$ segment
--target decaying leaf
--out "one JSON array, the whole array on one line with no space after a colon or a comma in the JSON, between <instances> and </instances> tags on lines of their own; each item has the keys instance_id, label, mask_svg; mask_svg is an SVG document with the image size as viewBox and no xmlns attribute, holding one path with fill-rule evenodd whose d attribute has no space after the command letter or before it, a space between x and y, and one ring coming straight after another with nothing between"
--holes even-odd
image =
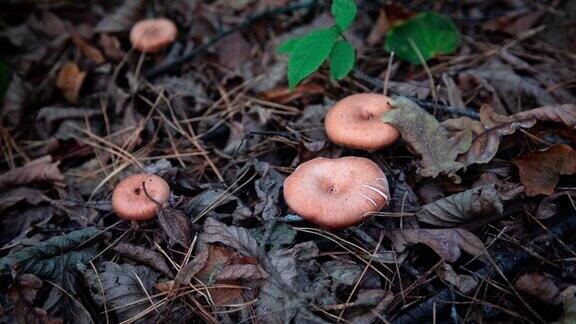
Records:
<instances>
[{"instance_id":1,"label":"decaying leaf","mask_svg":"<svg viewBox=\"0 0 576 324\"><path fill-rule=\"evenodd\" d=\"M211 218L207 218L204 224L204 232L203 239L208 243L219 243L224 244L233 248L245 255L254 257L258 255L258 245L255 239L250 235L249 231L244 228L232 226L228 226Z\"/></svg>"},{"instance_id":2,"label":"decaying leaf","mask_svg":"<svg viewBox=\"0 0 576 324\"><path fill-rule=\"evenodd\" d=\"M35 182L48 181L62 182L64 180L64 176L58 168L59 162L52 162L51 156L45 156L29 162L23 166L11 170L3 174L0 174L0 188L6 188L12 186L23 185Z\"/></svg>"},{"instance_id":3,"label":"decaying leaf","mask_svg":"<svg viewBox=\"0 0 576 324\"><path fill-rule=\"evenodd\" d=\"M576 127L576 105L572 104L566 104L562 105L546 106L525 111L514 114L513 117L518 120L526 118L534 118L540 121L551 121L565 124L567 126L572 127Z\"/></svg>"},{"instance_id":4,"label":"decaying leaf","mask_svg":"<svg viewBox=\"0 0 576 324\"><path fill-rule=\"evenodd\" d=\"M454 137L449 137L448 131L430 114L405 97L400 97L393 101L392 105L395 109L382 115L382 120L391 124L399 130L403 138L422 158L420 167L418 171L423 177L435 177L442 173L447 175L454 176L457 171L465 165L463 163L456 161L458 155L465 152L469 149L472 139L472 133L469 131L464 131L458 132Z\"/></svg>"},{"instance_id":5,"label":"decaying leaf","mask_svg":"<svg viewBox=\"0 0 576 324\"><path fill-rule=\"evenodd\" d=\"M4 248L16 245L22 240L25 239L28 233L33 230L33 226L42 226L48 223L52 218L54 214L54 207L49 205L47 206L40 206L25 210L24 212L12 211L3 214L0 218L0 245Z\"/></svg>"},{"instance_id":6,"label":"decaying leaf","mask_svg":"<svg viewBox=\"0 0 576 324\"><path fill-rule=\"evenodd\" d=\"M576 286L570 286L563 291L560 295L560 299L564 304L564 309L563 313L557 322L554 322L554 324L571 324L576 322Z\"/></svg>"},{"instance_id":7,"label":"decaying leaf","mask_svg":"<svg viewBox=\"0 0 576 324\"><path fill-rule=\"evenodd\" d=\"M265 220L269 220L279 216L281 212L281 210L278 205L279 198L284 179L285 178L276 171L268 164L264 162L256 161L254 166L256 171L261 177L261 178L255 181L255 189L260 201L254 208L254 213L261 216Z\"/></svg>"},{"instance_id":8,"label":"decaying leaf","mask_svg":"<svg viewBox=\"0 0 576 324\"><path fill-rule=\"evenodd\" d=\"M19 274L14 279L14 283L9 286L7 296L14 308L14 316L17 323L39 323L52 324L63 323L62 319L57 319L52 317L43 309L33 306L35 301L36 295L38 291L43 285L42 280L31 274Z\"/></svg>"},{"instance_id":9,"label":"decaying leaf","mask_svg":"<svg viewBox=\"0 0 576 324\"><path fill-rule=\"evenodd\" d=\"M129 243L121 242L113 247L113 251L117 252L123 256L135 261L137 261L150 266L160 271L170 277L172 277L173 273L172 271L165 261L163 256L159 253L138 245L133 244Z\"/></svg>"},{"instance_id":10,"label":"decaying leaf","mask_svg":"<svg viewBox=\"0 0 576 324\"><path fill-rule=\"evenodd\" d=\"M480 109L480 122L477 122L484 131L475 137L468 151L460 156L458 160L466 165L487 163L492 160L498 151L500 143L500 138L505 135L513 134L519 128L530 128L536 123L536 119L526 116L522 117L510 116L510 117L497 114L489 105L483 105Z\"/></svg>"},{"instance_id":11,"label":"decaying leaf","mask_svg":"<svg viewBox=\"0 0 576 324\"><path fill-rule=\"evenodd\" d=\"M17 265L19 270L23 273L31 273L41 278L59 282L63 278L65 272L75 268L76 264L81 263L85 263L92 259L98 252L98 241L92 240L103 232L93 227L89 227L60 236L56 236L33 246L27 247L19 251L10 254L0 259L0 271L8 271L11 266Z\"/></svg>"},{"instance_id":12,"label":"decaying leaf","mask_svg":"<svg viewBox=\"0 0 576 324\"><path fill-rule=\"evenodd\" d=\"M226 216L230 216L236 220L242 220L251 216L252 212L240 199L225 189L217 188L211 188L202 192L190 200L185 208L186 213L195 217L202 214L209 217L220 219ZM235 205L236 205L230 213L221 213L217 211L217 207L225 205Z\"/></svg>"},{"instance_id":13,"label":"decaying leaf","mask_svg":"<svg viewBox=\"0 0 576 324\"><path fill-rule=\"evenodd\" d=\"M295 298L292 294L293 292L285 291L283 287L287 284L287 288L297 292L307 292L312 291L309 286L310 282L307 273L303 267L303 263L317 256L319 251L318 248L314 242L309 241L304 243L297 244L292 248L273 251L269 255L272 264L281 277L282 282L275 282L278 278L271 278L265 282L261 290L259 299L257 303L256 311L261 321L268 323L287 323L294 319L294 322L298 322L300 312L302 307L307 307L304 303L304 299L300 300Z\"/></svg>"},{"instance_id":14,"label":"decaying leaf","mask_svg":"<svg viewBox=\"0 0 576 324\"><path fill-rule=\"evenodd\" d=\"M115 33L129 30L134 23L139 19L143 12L146 4L146 0L127 0L110 14L105 15L102 20L99 21L95 28L95 32Z\"/></svg>"},{"instance_id":15,"label":"decaying leaf","mask_svg":"<svg viewBox=\"0 0 576 324\"><path fill-rule=\"evenodd\" d=\"M553 146L543 151L535 151L516 159L513 161L519 169L520 179L526 190L527 196L535 196L539 194L544 194L548 195L552 194L559 180L560 175L570 175L576 173L576 151L569 145L562 144Z\"/></svg>"},{"instance_id":16,"label":"decaying leaf","mask_svg":"<svg viewBox=\"0 0 576 324\"><path fill-rule=\"evenodd\" d=\"M501 215L503 211L503 205L499 194L493 185L474 188L446 197L423 206L416 214L417 219L422 222L439 226L456 226L463 223L479 219L486 216Z\"/></svg>"},{"instance_id":17,"label":"decaying leaf","mask_svg":"<svg viewBox=\"0 0 576 324\"><path fill-rule=\"evenodd\" d=\"M462 250L473 256L482 258L485 251L484 243L479 238L469 231L462 229L455 228L453 229L403 229L386 231L384 234L390 238L396 251L403 252L408 245L420 243L427 245L443 258L450 262L455 262L460 256Z\"/></svg>"},{"instance_id":18,"label":"decaying leaf","mask_svg":"<svg viewBox=\"0 0 576 324\"><path fill-rule=\"evenodd\" d=\"M73 103L77 102L79 93L82 86L86 77L86 72L81 70L75 62L68 62L59 71L56 83L57 87L61 90L64 96L69 102Z\"/></svg>"},{"instance_id":19,"label":"decaying leaf","mask_svg":"<svg viewBox=\"0 0 576 324\"><path fill-rule=\"evenodd\" d=\"M164 207L159 209L157 213L158 221L162 228L169 238L169 242L173 245L177 243L186 248L190 246L192 235L192 221L182 212L173 208L168 207Z\"/></svg>"},{"instance_id":20,"label":"decaying leaf","mask_svg":"<svg viewBox=\"0 0 576 324\"><path fill-rule=\"evenodd\" d=\"M557 304L560 302L559 297L561 291L554 283L550 278L544 275L536 273L529 274L525 274L521 276L516 280L515 284L515 288L520 292L536 297L541 300L549 304Z\"/></svg>"},{"instance_id":21,"label":"decaying leaf","mask_svg":"<svg viewBox=\"0 0 576 324\"><path fill-rule=\"evenodd\" d=\"M158 274L143 266L135 266L128 264L117 264L113 262L103 262L98 268L98 275L90 268L84 270L84 278L90 289L93 299L101 306L106 302L108 311L112 311L117 315L119 320L123 321L134 318L139 318L151 305L149 300L149 296L154 295L154 286L159 276Z\"/></svg>"},{"instance_id":22,"label":"decaying leaf","mask_svg":"<svg viewBox=\"0 0 576 324\"><path fill-rule=\"evenodd\" d=\"M33 205L37 205L43 201L42 196L42 192L38 190L26 187L20 187L3 193L0 197L0 212L20 202L24 201L29 204Z\"/></svg>"},{"instance_id":23,"label":"decaying leaf","mask_svg":"<svg viewBox=\"0 0 576 324\"><path fill-rule=\"evenodd\" d=\"M456 287L461 293L467 294L471 292L478 284L477 280L473 277L468 275L461 275L457 274L451 266L443 262L442 265L436 269L436 272L440 278Z\"/></svg>"}]
</instances>

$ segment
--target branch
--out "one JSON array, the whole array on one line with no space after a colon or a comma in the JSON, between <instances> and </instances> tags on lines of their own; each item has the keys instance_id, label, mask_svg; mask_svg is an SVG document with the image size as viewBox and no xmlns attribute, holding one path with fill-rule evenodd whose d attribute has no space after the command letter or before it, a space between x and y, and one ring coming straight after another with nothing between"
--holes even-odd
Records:
<instances>
[{"instance_id":1,"label":"branch","mask_svg":"<svg viewBox=\"0 0 576 324\"><path fill-rule=\"evenodd\" d=\"M163 63L153 68L144 74L146 79L153 79L167 73L180 66L191 61L196 56L209 48L227 36L237 31L253 24L261 19L281 14L287 14L302 9L307 8L312 9L319 5L318 0L312 0L307 2L299 4L286 6L272 9L261 12L248 17L248 18L238 25L222 31L214 36L205 43L197 47L189 53L175 59Z\"/></svg>"}]
</instances>

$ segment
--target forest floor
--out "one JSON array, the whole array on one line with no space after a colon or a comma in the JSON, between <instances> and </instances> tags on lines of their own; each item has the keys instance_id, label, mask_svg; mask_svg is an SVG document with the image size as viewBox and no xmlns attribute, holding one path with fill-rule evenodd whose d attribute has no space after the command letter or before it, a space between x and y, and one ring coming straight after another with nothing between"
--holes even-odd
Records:
<instances>
[{"instance_id":1,"label":"forest floor","mask_svg":"<svg viewBox=\"0 0 576 324\"><path fill-rule=\"evenodd\" d=\"M222 322L226 323L339 322L363 323L576 322L576 151L576 2L555 0L425 1L358 1L358 16L345 36L357 51L357 62L351 74L336 83L325 66L289 92L286 74L287 57L276 50L280 42L332 23L328 1L246 0L193 1L129 0L113 4L109 1L8 1L0 4L0 85L7 83L0 113L0 323ZM301 163L319 157L335 158L356 155L374 161L386 174L391 192L387 207L357 226L331 231L293 215L283 199L283 181ZM372 153L333 145L324 133L324 116L334 103L351 94L373 92L409 97L421 107L422 128L399 119L402 138L392 146ZM418 67L390 56L383 46L391 21L423 11L436 11L453 19L463 38L455 54L439 56ZM111 206L112 189L124 178L135 173L154 173L168 182L173 193L154 219L135 223L118 218ZM156 54L143 54L131 47L128 35L133 24L144 17L168 17L179 27L174 44ZM453 141L462 131L472 134L467 148L458 152ZM450 167L432 172L431 156L445 158ZM433 146L422 150L418 144L431 139Z\"/></svg>"}]
</instances>

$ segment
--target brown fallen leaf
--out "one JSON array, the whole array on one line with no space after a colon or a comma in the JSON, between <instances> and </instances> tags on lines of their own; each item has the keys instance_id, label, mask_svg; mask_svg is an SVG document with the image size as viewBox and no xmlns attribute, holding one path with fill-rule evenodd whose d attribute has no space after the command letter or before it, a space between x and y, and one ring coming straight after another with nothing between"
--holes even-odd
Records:
<instances>
[{"instance_id":1,"label":"brown fallen leaf","mask_svg":"<svg viewBox=\"0 0 576 324\"><path fill-rule=\"evenodd\" d=\"M540 121L551 121L555 122L562 123L570 127L576 127L576 105L572 104L565 104L561 105L546 106L525 111L514 114L513 117L517 120L528 118L534 118Z\"/></svg>"},{"instance_id":2,"label":"brown fallen leaf","mask_svg":"<svg viewBox=\"0 0 576 324\"><path fill-rule=\"evenodd\" d=\"M204 266L195 276L204 283L215 287L209 289L211 298L216 305L228 304L240 298L242 294L242 288L217 288L218 284L223 285L239 286L240 282L239 278L233 278L231 271L224 272L220 279L217 277L223 269L232 265L241 265L244 257L250 260L243 263L250 263L254 264L255 260L251 258L243 256L239 253L225 247L213 244L208 244L208 258Z\"/></svg>"},{"instance_id":3,"label":"brown fallen leaf","mask_svg":"<svg viewBox=\"0 0 576 324\"><path fill-rule=\"evenodd\" d=\"M105 33L101 33L98 41L98 45L103 49L105 55L112 60L116 61L120 61L124 56L126 54L123 50L119 40L114 36Z\"/></svg>"},{"instance_id":4,"label":"brown fallen leaf","mask_svg":"<svg viewBox=\"0 0 576 324\"><path fill-rule=\"evenodd\" d=\"M541 274L533 273L531 274L525 274L518 278L515 283L515 288L520 292L536 297L541 300L549 304L556 304L560 303L559 296L561 291L560 290L549 277L543 275Z\"/></svg>"},{"instance_id":5,"label":"brown fallen leaf","mask_svg":"<svg viewBox=\"0 0 576 324\"><path fill-rule=\"evenodd\" d=\"M138 245L133 244L124 242L120 242L112 248L116 252L117 252L123 256L135 261L137 261L150 266L172 278L174 275L172 271L165 261L164 257L159 253Z\"/></svg>"},{"instance_id":6,"label":"brown fallen leaf","mask_svg":"<svg viewBox=\"0 0 576 324\"><path fill-rule=\"evenodd\" d=\"M481 123L485 131L474 138L469 151L461 155L458 160L466 165L487 163L492 160L498 151L501 136L513 134L519 128L531 128L536 122L535 118L528 117L517 117L513 116L509 117L497 114L489 105L482 105L480 112Z\"/></svg>"},{"instance_id":7,"label":"brown fallen leaf","mask_svg":"<svg viewBox=\"0 0 576 324\"><path fill-rule=\"evenodd\" d=\"M295 90L290 91L288 87L281 87L270 90L263 93L263 95L266 99L276 103L283 104L287 104L296 100L303 98L307 98L324 93L323 87L313 83L307 83L297 86Z\"/></svg>"},{"instance_id":8,"label":"brown fallen leaf","mask_svg":"<svg viewBox=\"0 0 576 324\"><path fill-rule=\"evenodd\" d=\"M74 32L70 33L72 41L78 50L79 51L95 63L99 65L104 63L105 59L103 55L100 50L89 43L78 33Z\"/></svg>"},{"instance_id":9,"label":"brown fallen leaf","mask_svg":"<svg viewBox=\"0 0 576 324\"><path fill-rule=\"evenodd\" d=\"M367 38L367 44L372 45L376 44L383 39L390 26L386 13L385 9L380 9L379 15L369 34Z\"/></svg>"},{"instance_id":10,"label":"brown fallen leaf","mask_svg":"<svg viewBox=\"0 0 576 324\"><path fill-rule=\"evenodd\" d=\"M559 179L560 175L570 175L576 173L576 151L569 145L562 144L553 146L543 151L535 151L521 157L513 160L514 164L519 168L520 179L526 190L527 196L535 196L539 194L549 195L553 193Z\"/></svg>"},{"instance_id":11,"label":"brown fallen leaf","mask_svg":"<svg viewBox=\"0 0 576 324\"><path fill-rule=\"evenodd\" d=\"M110 14L105 15L98 23L95 28L95 32L103 32L110 33L121 32L129 30L134 23L141 17L145 9L146 1L144 0L129 0L121 2L123 3Z\"/></svg>"},{"instance_id":12,"label":"brown fallen leaf","mask_svg":"<svg viewBox=\"0 0 576 324\"><path fill-rule=\"evenodd\" d=\"M157 216L159 223L164 231L168 235L169 243L172 247L177 243L186 249L190 246L192 238L192 222L184 213L176 209L169 207L163 207L158 210Z\"/></svg>"},{"instance_id":13,"label":"brown fallen leaf","mask_svg":"<svg viewBox=\"0 0 576 324\"><path fill-rule=\"evenodd\" d=\"M503 212L503 204L497 191L493 185L492 186L478 187L474 188L437 200L422 207L416 214L417 219L422 222L439 226L456 226L466 222L477 220L484 217L496 215L501 215Z\"/></svg>"},{"instance_id":14,"label":"brown fallen leaf","mask_svg":"<svg viewBox=\"0 0 576 324\"><path fill-rule=\"evenodd\" d=\"M482 241L472 233L466 230L457 228L451 229L402 229L385 231L385 235L390 238L396 251L402 253L408 245L420 243L427 245L443 258L450 262L455 262L460 256L462 250L475 257L484 258L485 247Z\"/></svg>"},{"instance_id":15,"label":"brown fallen leaf","mask_svg":"<svg viewBox=\"0 0 576 324\"><path fill-rule=\"evenodd\" d=\"M52 162L52 158L49 156L45 156L29 162L25 165L0 174L0 188L4 189L13 186L23 185L35 182L49 181L60 182L64 181L64 176L58 168L59 162Z\"/></svg>"},{"instance_id":16,"label":"brown fallen leaf","mask_svg":"<svg viewBox=\"0 0 576 324\"><path fill-rule=\"evenodd\" d=\"M391 102L394 109L383 114L381 120L391 124L400 131L402 138L421 156L420 167L418 171L423 177L435 177L442 173L451 177L455 182L459 182L459 178L455 173L465 165L463 163L456 161L458 155L465 152L469 149L472 139L472 133L468 130L459 132L451 138L449 132L438 122L436 118L421 108L409 99L404 97L400 97Z\"/></svg>"},{"instance_id":17,"label":"brown fallen leaf","mask_svg":"<svg viewBox=\"0 0 576 324\"><path fill-rule=\"evenodd\" d=\"M482 24L482 29L493 32L501 32L516 36L526 31L531 28L541 19L545 12L543 11L532 11L526 8L509 12L495 19L486 22Z\"/></svg>"},{"instance_id":18,"label":"brown fallen leaf","mask_svg":"<svg viewBox=\"0 0 576 324\"><path fill-rule=\"evenodd\" d=\"M68 101L72 103L76 103L78 98L79 93L86 76L86 72L81 70L75 62L68 62L61 68L58 74L56 82L57 87L61 90L64 96Z\"/></svg>"},{"instance_id":19,"label":"brown fallen leaf","mask_svg":"<svg viewBox=\"0 0 576 324\"><path fill-rule=\"evenodd\" d=\"M216 52L218 59L218 63L219 63L231 69L235 69L241 66L241 64L247 60L250 56L253 47L242 35L240 32L235 32L225 38L220 42L216 46Z\"/></svg>"},{"instance_id":20,"label":"brown fallen leaf","mask_svg":"<svg viewBox=\"0 0 576 324\"><path fill-rule=\"evenodd\" d=\"M443 262L436 270L437 275L443 280L451 284L457 288L461 292L465 294L470 292L477 286L478 282L474 277L466 275L461 275L457 274L451 266Z\"/></svg>"}]
</instances>

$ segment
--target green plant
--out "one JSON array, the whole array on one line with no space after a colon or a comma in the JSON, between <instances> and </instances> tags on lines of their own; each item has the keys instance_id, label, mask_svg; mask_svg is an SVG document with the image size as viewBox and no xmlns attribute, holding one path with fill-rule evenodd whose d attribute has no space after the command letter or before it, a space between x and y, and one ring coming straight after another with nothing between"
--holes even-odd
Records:
<instances>
[{"instance_id":1,"label":"green plant","mask_svg":"<svg viewBox=\"0 0 576 324\"><path fill-rule=\"evenodd\" d=\"M327 58L330 64L330 76L335 80L339 80L343 78L352 70L355 60L355 50L346 40L342 34L351 25L355 18L357 11L357 7L354 0L333 0L331 8L331 12L335 19L335 23L332 27L319 29L312 31L306 35L288 40L284 42L279 46L278 51L289 56L287 76L290 90L292 90L303 80L319 68Z\"/></svg>"},{"instance_id":2,"label":"green plant","mask_svg":"<svg viewBox=\"0 0 576 324\"><path fill-rule=\"evenodd\" d=\"M422 63L422 59L426 61L440 54L449 54L454 52L460 43L460 34L457 27L449 17L433 12L423 12L391 28L387 33L385 48L388 52L393 52L399 57L409 62L414 65L418 65Z\"/></svg>"}]
</instances>

